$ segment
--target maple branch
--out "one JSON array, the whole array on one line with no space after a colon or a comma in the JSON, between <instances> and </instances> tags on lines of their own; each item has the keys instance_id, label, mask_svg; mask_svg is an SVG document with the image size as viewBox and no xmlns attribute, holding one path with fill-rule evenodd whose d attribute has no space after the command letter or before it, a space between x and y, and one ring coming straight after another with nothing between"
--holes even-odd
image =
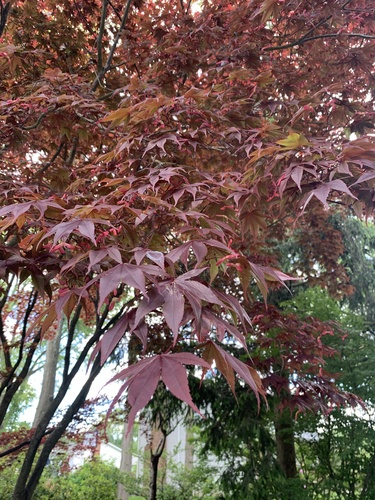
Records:
<instances>
[{"instance_id":1,"label":"maple branch","mask_svg":"<svg viewBox=\"0 0 375 500\"><path fill-rule=\"evenodd\" d=\"M58 148L54 154L49 161L46 162L36 173L36 175L44 173L54 162L57 158L61 152L65 144L65 139L63 139L60 144Z\"/></svg>"},{"instance_id":2,"label":"maple branch","mask_svg":"<svg viewBox=\"0 0 375 500\"><path fill-rule=\"evenodd\" d=\"M151 454L155 457L160 457L162 454L164 450L166 438L166 433L165 429L161 428L162 436L160 440L156 449L155 453L153 453Z\"/></svg>"},{"instance_id":3,"label":"maple branch","mask_svg":"<svg viewBox=\"0 0 375 500\"><path fill-rule=\"evenodd\" d=\"M40 115L35 123L29 126L27 126L19 127L23 130L32 130L37 128L45 117L52 111L55 110L55 107L50 107L52 108L48 108L47 111L44 112Z\"/></svg>"},{"instance_id":4,"label":"maple branch","mask_svg":"<svg viewBox=\"0 0 375 500\"><path fill-rule=\"evenodd\" d=\"M93 381L101 370L100 360L100 356L97 356L92 366L91 372L80 392L72 404L68 409L56 428L52 432L50 437L45 444L42 450L37 463L30 478L29 477L35 457L35 455L46 430L46 426L53 416L61 403L74 378L83 364L92 345L96 343L102 334L101 325L97 323L95 331L93 335L85 345L67 378L60 388L53 400L45 412L40 422L37 426L34 434L30 441L29 448L21 469L15 489L15 498L20 498L24 488L29 489L31 485L35 486L48 458L50 451L63 434L72 418L84 401L87 395ZM42 461L43 467L39 466Z\"/></svg>"},{"instance_id":5,"label":"maple branch","mask_svg":"<svg viewBox=\"0 0 375 500\"><path fill-rule=\"evenodd\" d=\"M322 20L317 23L317 25L312 28L304 35L300 38L300 42L301 41L305 40L311 36L314 31L325 23L332 18L332 15L331 15L321 19Z\"/></svg>"},{"instance_id":6,"label":"maple branch","mask_svg":"<svg viewBox=\"0 0 375 500\"><path fill-rule=\"evenodd\" d=\"M105 75L109 70L111 66L112 60L120 38L123 29L127 20L129 13L132 0L127 0L124 13L121 20L121 23L109 53L105 66L100 70L96 76L91 88L93 92L97 89ZM103 0L106 2L108 0Z\"/></svg>"},{"instance_id":7,"label":"maple branch","mask_svg":"<svg viewBox=\"0 0 375 500\"><path fill-rule=\"evenodd\" d=\"M8 384L14 376L17 369L21 363L23 355L23 351L27 332L27 323L36 303L38 295L38 292L31 292L29 298L25 313L24 314L22 330L20 345L17 359L11 368L6 379ZM34 349L30 348L27 358L26 362L18 378L18 379L25 378L27 371L25 374L25 366L30 367L32 355L31 357L30 352L33 354L36 348L36 345ZM33 344L39 344L38 334L34 340ZM27 362L30 358L30 363Z\"/></svg>"},{"instance_id":8,"label":"maple branch","mask_svg":"<svg viewBox=\"0 0 375 500\"><path fill-rule=\"evenodd\" d=\"M105 130L105 127L102 127L99 123L98 121L85 117L84 115L78 112L76 112L76 116L77 116L88 123L93 124L102 129L103 130ZM113 92L111 92L110 95L108 94L104 97L107 98L113 95ZM103 100L102 96L99 100Z\"/></svg>"},{"instance_id":9,"label":"maple branch","mask_svg":"<svg viewBox=\"0 0 375 500\"><path fill-rule=\"evenodd\" d=\"M66 381L68 376L71 358L71 350L74 337L75 329L79 320L82 309L82 305L78 304L75 310L73 317L70 321L68 329L68 333L66 345L65 350L64 362L62 380Z\"/></svg>"},{"instance_id":10,"label":"maple branch","mask_svg":"<svg viewBox=\"0 0 375 500\"><path fill-rule=\"evenodd\" d=\"M3 33L6 25L10 10L11 4L12 4L12 0L8 1L4 6L2 0L0 0L0 35L1 37Z\"/></svg>"},{"instance_id":11,"label":"maple branch","mask_svg":"<svg viewBox=\"0 0 375 500\"><path fill-rule=\"evenodd\" d=\"M23 351L23 345L21 345L19 352L19 359L13 368L11 374L9 374L2 385L2 392L6 387L6 392L1 400L0 411L0 423L2 423L5 417L7 411L10 405L15 394L16 394L22 383L26 378L28 376L33 357L41 339L41 328L37 334L34 338L30 348L27 354L25 362L22 368L20 373L16 376L14 381L12 381L16 369L19 365L22 359Z\"/></svg>"},{"instance_id":12,"label":"maple branch","mask_svg":"<svg viewBox=\"0 0 375 500\"><path fill-rule=\"evenodd\" d=\"M61 402L64 390L60 390L56 396L53 403L47 411L42 420L36 429L34 435L30 441L29 449L20 472L18 478L15 488L14 498L24 498L24 491L32 494L27 498L31 498L39 479L46 464L51 451L63 434L74 416L83 404L94 380L100 372L101 368L99 355L94 362L89 376L76 398L66 411L63 417L47 439L41 451L38 459L34 468L32 468L36 453L47 429L43 429L48 419L50 419Z\"/></svg>"},{"instance_id":13,"label":"maple branch","mask_svg":"<svg viewBox=\"0 0 375 500\"><path fill-rule=\"evenodd\" d=\"M298 40L298 45L302 45L305 42L309 40L310 35L317 29L332 18L334 16L331 15L327 16L322 19ZM347 0L342 7L342 10L345 10L345 7L353 0ZM269 48L263 50L277 50L277 47L273 49Z\"/></svg>"},{"instance_id":14,"label":"maple branch","mask_svg":"<svg viewBox=\"0 0 375 500\"><path fill-rule=\"evenodd\" d=\"M6 369L10 369L12 367L10 354L9 345L7 338L4 331L4 327L3 318L0 314L0 343L1 341L3 355ZM12 278L8 284L7 289L3 291L3 297L0 303L0 311L2 311L7 301L13 282L14 278ZM1 390L0 393L1 395Z\"/></svg>"},{"instance_id":15,"label":"maple branch","mask_svg":"<svg viewBox=\"0 0 375 500\"><path fill-rule=\"evenodd\" d=\"M100 23L98 36L97 39L97 55L98 53L97 62L97 68L98 74L101 74L103 67L103 49L102 44L105 26L106 17L108 5L108 0L103 0L102 6L102 10Z\"/></svg>"},{"instance_id":16,"label":"maple branch","mask_svg":"<svg viewBox=\"0 0 375 500\"><path fill-rule=\"evenodd\" d=\"M109 4L112 8L121 23L122 19L117 9L113 4L111 1L112 0L107 0Z\"/></svg>"},{"instance_id":17,"label":"maple branch","mask_svg":"<svg viewBox=\"0 0 375 500\"><path fill-rule=\"evenodd\" d=\"M30 444L31 443L31 439L28 439L9 449L2 452L0 452L0 458L4 457L13 453ZM54 428L53 428L45 431L44 436L45 436L52 433L54 430Z\"/></svg>"},{"instance_id":18,"label":"maple branch","mask_svg":"<svg viewBox=\"0 0 375 500\"><path fill-rule=\"evenodd\" d=\"M371 39L375 39L375 35L369 35L357 33L333 33L329 34L324 34L306 38L304 37L294 42L288 44L271 47L266 47L261 50L265 51L269 51L280 50L302 45L307 42L319 39L328 38L334 38L340 36L346 36L350 38L358 38Z\"/></svg>"},{"instance_id":19,"label":"maple branch","mask_svg":"<svg viewBox=\"0 0 375 500\"><path fill-rule=\"evenodd\" d=\"M78 137L74 137L72 141L73 143L68 159L67 158L66 163L69 167L70 166L72 165L77 151L78 141Z\"/></svg>"}]
</instances>

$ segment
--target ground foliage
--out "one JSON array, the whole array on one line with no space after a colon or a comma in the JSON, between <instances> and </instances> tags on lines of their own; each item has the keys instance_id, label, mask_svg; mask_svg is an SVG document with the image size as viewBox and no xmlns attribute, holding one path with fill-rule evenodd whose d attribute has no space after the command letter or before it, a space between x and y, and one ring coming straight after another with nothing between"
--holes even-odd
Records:
<instances>
[{"instance_id":1,"label":"ground foliage","mask_svg":"<svg viewBox=\"0 0 375 500\"><path fill-rule=\"evenodd\" d=\"M308 228L310 210L339 203L358 214L369 217L373 208L374 162L373 107L374 13L365 0L298 3L267 0L198 3L179 1L60 1L17 1L1 3L1 132L1 224L0 261L2 323L0 331L4 366L1 382L0 421L26 376L40 340L52 334L64 315L69 321L61 386L34 433L15 489L15 498L28 498L35 488L48 455L83 402L94 379L121 339L136 336L142 344L143 357L118 375L128 393L131 421L152 396L161 378L171 392L195 409L188 387L185 365L197 365L208 371L214 360L233 390L235 373L249 384L259 403L266 392L257 363L238 359L222 348L229 336L247 349L246 335L267 328L267 320L251 318L251 284L256 283L265 301L268 291L290 279L278 270L277 258L266 250L268 237L283 238L290 226L303 221ZM77 373L90 354L92 363L87 381L57 427L46 440L33 473L35 454L52 418ZM270 321L286 322L287 340L299 352L313 342L314 356L319 356L320 326L303 324L302 333L294 332L295 319L277 319L276 311ZM84 340L77 360L71 354L79 318L92 328L92 335ZM316 380L323 400L342 402L346 399L325 380ZM316 386L304 389L307 407L316 405ZM195 353L183 351L188 339ZM326 270L333 277L336 268Z\"/></svg>"}]
</instances>

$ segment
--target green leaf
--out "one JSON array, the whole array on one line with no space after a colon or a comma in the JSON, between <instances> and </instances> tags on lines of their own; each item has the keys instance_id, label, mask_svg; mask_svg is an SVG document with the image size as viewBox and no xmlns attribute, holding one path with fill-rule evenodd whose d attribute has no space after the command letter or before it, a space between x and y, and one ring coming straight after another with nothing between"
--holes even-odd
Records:
<instances>
[{"instance_id":1,"label":"green leaf","mask_svg":"<svg viewBox=\"0 0 375 500\"><path fill-rule=\"evenodd\" d=\"M297 149L303 146L308 146L312 144L301 134L295 133L290 133L288 137L285 139L281 139L283 140L276 141L276 143L282 146L286 149L288 150Z\"/></svg>"}]
</instances>

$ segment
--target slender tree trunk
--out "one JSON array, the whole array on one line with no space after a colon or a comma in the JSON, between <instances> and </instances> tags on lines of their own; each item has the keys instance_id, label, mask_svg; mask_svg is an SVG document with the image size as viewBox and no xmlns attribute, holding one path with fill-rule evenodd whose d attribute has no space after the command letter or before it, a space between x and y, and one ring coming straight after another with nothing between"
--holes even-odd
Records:
<instances>
[{"instance_id":1,"label":"slender tree trunk","mask_svg":"<svg viewBox=\"0 0 375 500\"><path fill-rule=\"evenodd\" d=\"M31 500L43 471L46 465L50 454L52 450L62 436L75 415L81 407L86 399L88 393L93 382L100 372L101 368L99 356L93 363L89 378L86 381L81 390L56 427L49 436L41 449L38 459L33 469L35 456L45 431L51 418L47 411L43 416L35 431L34 435L31 440L28 450L17 480L13 495L13 500ZM49 410L53 414L54 410Z\"/></svg>"},{"instance_id":2,"label":"slender tree trunk","mask_svg":"<svg viewBox=\"0 0 375 500\"><path fill-rule=\"evenodd\" d=\"M90 350L98 341L103 332L102 324L106 316L105 311L102 318L98 322L94 333L84 346L74 364L70 368L70 356L71 344L80 315L82 307L79 305L70 321L68 329L68 340L65 349L63 377L60 387L53 400L48 406L35 429L20 469L12 500L27 500L31 499L47 461L50 453L84 402L91 386L96 377L100 372L101 368L99 356L95 358L89 376L78 395L73 402L67 409L64 415L41 447L41 443L55 413L63 400L80 369L86 361Z\"/></svg>"},{"instance_id":3,"label":"slender tree trunk","mask_svg":"<svg viewBox=\"0 0 375 500\"><path fill-rule=\"evenodd\" d=\"M35 428L40 421L44 413L54 399L55 386L57 369L59 353L64 321L61 319L59 323L55 337L47 342L46 355L46 361L43 370L43 378L41 391L32 427Z\"/></svg>"},{"instance_id":4,"label":"slender tree trunk","mask_svg":"<svg viewBox=\"0 0 375 500\"><path fill-rule=\"evenodd\" d=\"M151 458L151 467L150 488L150 500L156 500L157 488L157 483L158 465L160 457L161 456L153 455Z\"/></svg>"},{"instance_id":5,"label":"slender tree trunk","mask_svg":"<svg viewBox=\"0 0 375 500\"><path fill-rule=\"evenodd\" d=\"M190 427L186 428L185 449L185 467L189 470L191 470L194 464L194 448L191 439L193 436L193 434L192 430Z\"/></svg>"},{"instance_id":6,"label":"slender tree trunk","mask_svg":"<svg viewBox=\"0 0 375 500\"><path fill-rule=\"evenodd\" d=\"M132 429L128 434L128 420L126 419L124 423L124 427L123 431L121 460L120 467L120 471L126 473L130 473L132 468L132 448L133 434ZM120 500L129 500L129 493L125 489L124 485L118 482L117 499Z\"/></svg>"},{"instance_id":7,"label":"slender tree trunk","mask_svg":"<svg viewBox=\"0 0 375 500\"><path fill-rule=\"evenodd\" d=\"M276 439L277 453L277 459L285 475L288 479L297 477L296 457L294 435L294 421L290 410L287 408L281 411L276 410L274 422Z\"/></svg>"},{"instance_id":8,"label":"slender tree trunk","mask_svg":"<svg viewBox=\"0 0 375 500\"><path fill-rule=\"evenodd\" d=\"M152 443L151 441L150 454L151 452L150 481L150 495L149 500L156 500L157 496L157 488L158 468L159 462L165 446L166 442L166 433L163 428L160 431L161 437L156 450L154 454L153 449Z\"/></svg>"}]
</instances>

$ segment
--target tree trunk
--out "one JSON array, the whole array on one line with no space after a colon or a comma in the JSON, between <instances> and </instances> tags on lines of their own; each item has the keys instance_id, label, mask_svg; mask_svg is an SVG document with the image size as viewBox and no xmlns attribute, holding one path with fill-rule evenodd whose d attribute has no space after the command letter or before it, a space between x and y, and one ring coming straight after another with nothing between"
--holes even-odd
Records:
<instances>
[{"instance_id":1,"label":"tree trunk","mask_svg":"<svg viewBox=\"0 0 375 500\"><path fill-rule=\"evenodd\" d=\"M191 439L193 437L194 433L193 433L191 428L187 426L186 430L185 447L185 465L186 469L191 470L194 464L194 448Z\"/></svg>"},{"instance_id":2,"label":"tree trunk","mask_svg":"<svg viewBox=\"0 0 375 500\"><path fill-rule=\"evenodd\" d=\"M46 355L46 361L43 370L43 375L42 386L40 395L32 426L34 428L38 425L44 413L51 403L54 397L56 377L59 353L64 321L61 319L59 323L55 337L47 342Z\"/></svg>"},{"instance_id":3,"label":"tree trunk","mask_svg":"<svg viewBox=\"0 0 375 500\"><path fill-rule=\"evenodd\" d=\"M166 442L166 432L162 428L160 431L161 437L156 450L154 454L153 449L152 443L151 441L150 453L151 453L150 476L150 495L149 500L156 500L157 496L157 488L158 468L159 462L165 446Z\"/></svg>"},{"instance_id":4,"label":"tree trunk","mask_svg":"<svg viewBox=\"0 0 375 500\"><path fill-rule=\"evenodd\" d=\"M13 500L31 500L43 471L46 465L50 454L52 450L62 436L75 415L81 407L86 399L88 393L93 382L101 370L100 359L98 356L93 363L89 377L86 381L81 390L73 402L68 408L59 423L53 430L45 442L39 453L39 457L34 467L34 460L43 437L50 421L55 411L54 404L58 407L55 402L60 400L58 393L46 413L44 413L37 427L31 440L17 480L13 495ZM66 391L64 387L59 390L65 395L70 384L68 381Z\"/></svg>"},{"instance_id":5,"label":"tree trunk","mask_svg":"<svg viewBox=\"0 0 375 500\"><path fill-rule=\"evenodd\" d=\"M156 500L157 488L157 483L158 465L160 457L160 456L156 455L152 455L151 460L151 467L150 488L150 500Z\"/></svg>"},{"instance_id":6,"label":"tree trunk","mask_svg":"<svg viewBox=\"0 0 375 500\"><path fill-rule=\"evenodd\" d=\"M126 419L124 423L124 427L123 431L121 460L120 467L120 471L126 473L130 473L132 468L132 449L133 433L132 429L128 434L128 420ZM129 493L125 489L124 485L118 482L117 499L120 500L129 500Z\"/></svg>"},{"instance_id":7,"label":"tree trunk","mask_svg":"<svg viewBox=\"0 0 375 500\"><path fill-rule=\"evenodd\" d=\"M294 436L294 421L290 411L287 407L286 409L279 411L276 410L274 423L275 429L277 452L277 459L279 464L285 475L288 479L297 477L296 458Z\"/></svg>"},{"instance_id":8,"label":"tree trunk","mask_svg":"<svg viewBox=\"0 0 375 500\"><path fill-rule=\"evenodd\" d=\"M368 463L367 468L366 474L363 481L362 490L359 497L361 500L365 500L366 498L370 498L372 497L370 496L375 494L375 484L374 486L375 480L374 481L375 473L375 454L373 454L370 462Z\"/></svg>"}]
</instances>

